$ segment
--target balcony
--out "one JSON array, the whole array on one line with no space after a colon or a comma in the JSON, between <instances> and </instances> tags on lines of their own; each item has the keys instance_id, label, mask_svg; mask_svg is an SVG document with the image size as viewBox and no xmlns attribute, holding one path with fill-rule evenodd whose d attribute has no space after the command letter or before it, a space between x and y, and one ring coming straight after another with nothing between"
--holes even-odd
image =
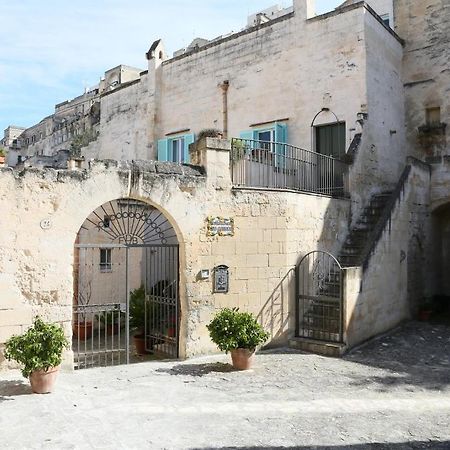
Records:
<instances>
[{"instance_id":1,"label":"balcony","mask_svg":"<svg viewBox=\"0 0 450 450\"><path fill-rule=\"evenodd\" d=\"M346 197L345 180L349 164L338 159L283 143L260 141L245 139L232 139L232 145L230 159L232 182L235 187L261 188L291 190L335 197Z\"/></svg>"}]
</instances>

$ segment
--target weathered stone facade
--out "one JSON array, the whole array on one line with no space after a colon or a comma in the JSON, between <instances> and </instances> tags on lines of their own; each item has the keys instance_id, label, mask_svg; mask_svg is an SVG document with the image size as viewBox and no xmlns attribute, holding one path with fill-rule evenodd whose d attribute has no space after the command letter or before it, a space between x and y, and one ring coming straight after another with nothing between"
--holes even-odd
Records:
<instances>
[{"instance_id":1,"label":"weathered stone facade","mask_svg":"<svg viewBox=\"0 0 450 450\"><path fill-rule=\"evenodd\" d=\"M74 243L80 227L88 215L100 205L110 200L128 197L145 201L157 207L170 221L176 231L180 247L181 357L213 351L205 326L218 307L237 306L255 313L272 333L272 344L286 342L293 317L293 270L301 253L318 248L333 251L345 237L350 205L348 201L293 193L231 189L227 151L219 141L211 140L201 151L206 152L210 169L207 177L197 170L168 163L145 164L132 184L129 174L142 166L116 163L96 163L90 170L68 171L26 169L23 173L3 168L1 175L2 193L1 198L2 210L17 211L2 222L0 270L2 292L6 293L1 305L1 341L28 326L33 315L39 314L47 319L64 323L69 336L71 331L73 288ZM228 294L212 294L211 282L198 280L197 275L202 268L211 269L220 263L230 266L230 290ZM207 216L232 216L235 221L235 235L231 237L207 237ZM50 229L41 229L41 219L50 219ZM28 230L25 237L17 227L18 223ZM13 198L6 192L16 192Z\"/></svg>"},{"instance_id":2,"label":"weathered stone facade","mask_svg":"<svg viewBox=\"0 0 450 450\"><path fill-rule=\"evenodd\" d=\"M235 34L207 42L198 39L195 45L169 59L160 40L148 50L148 71L130 70L129 78L113 81L114 70L105 77L111 89L84 96L61 109L90 104L74 122L91 135L74 142L84 159L83 170L1 169L1 208L10 215L1 217L0 258L0 285L5 300L0 303L0 343L29 324L34 314L64 323L69 335L72 316L74 243L82 222L102 203L121 198L139 199L160 209L176 231L180 252L180 299L181 305L180 356L185 357L213 350L204 326L219 307L237 306L254 313L271 333L271 345L285 343L295 334L295 267L302 256L313 250L325 250L337 255L375 193L391 197L369 236L370 251L353 267L348 263L344 269L344 345L353 346L411 317L427 297L450 295L446 273L450 260L445 248L450 238L447 124L450 111L447 92L449 84L447 37L450 11L447 2L436 0L347 2L333 12L315 17L311 0L295 0L293 11L279 12L274 20L256 19L256 25ZM226 137L240 137L243 132L281 123L288 132L287 143L315 150L317 126L344 123L345 157L351 164L345 175L346 199L251 186L235 186L230 177L230 141L205 138L191 146L191 166L157 162L159 141L187 134L195 136L205 129L217 129ZM230 269L230 291L226 294L213 294L211 282L198 279L198 272L225 263ZM235 236L208 237L205 222L210 215L234 218ZM43 140L33 144L47 155L68 145L63 136L56 146ZM272 172L287 173L287 167L274 160ZM39 226L42 218L52 221L49 230ZM33 165L43 167L46 161L40 156ZM390 28L378 14L388 14Z\"/></svg>"}]
</instances>

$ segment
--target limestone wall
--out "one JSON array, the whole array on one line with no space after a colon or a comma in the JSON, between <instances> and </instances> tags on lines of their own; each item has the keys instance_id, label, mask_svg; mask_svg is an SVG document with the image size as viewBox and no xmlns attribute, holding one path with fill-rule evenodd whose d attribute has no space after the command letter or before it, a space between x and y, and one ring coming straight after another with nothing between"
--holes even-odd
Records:
<instances>
[{"instance_id":1,"label":"limestone wall","mask_svg":"<svg viewBox=\"0 0 450 450\"><path fill-rule=\"evenodd\" d=\"M405 88L407 136L410 149L410 154L423 159L425 155L444 155L449 154L449 141L448 137L450 118L450 97L449 92L450 80L448 48L448 37L450 33L450 7L447 0L397 0L395 3L396 31L405 41L403 72ZM427 108L440 108L440 124L448 124L444 128L437 123L427 123Z\"/></svg>"},{"instance_id":2,"label":"limestone wall","mask_svg":"<svg viewBox=\"0 0 450 450\"><path fill-rule=\"evenodd\" d=\"M402 321L411 318L417 311L417 305L427 294L428 279L424 267L431 262L426 250L430 245L430 218L428 212L430 189L430 169L421 163L412 163L410 174L401 192L395 207L370 259L366 268L348 269L348 284L346 290L345 323L346 335L346 343L351 346L391 329Z\"/></svg>"},{"instance_id":3,"label":"limestone wall","mask_svg":"<svg viewBox=\"0 0 450 450\"><path fill-rule=\"evenodd\" d=\"M46 319L63 323L67 334L71 334L73 283L74 245L77 234L86 217L101 204L114 199L129 197L145 201L161 210L176 230L180 247L181 357L216 351L210 341L205 326L218 308L225 306L237 306L255 313L272 334L272 343L286 342L289 322L293 320L293 266L305 252L318 248L333 250L344 237L348 221L349 201L286 192L231 190L227 147L218 143L219 150L207 150L208 178L192 168L165 163L120 164L107 162L92 164L89 171L65 171L29 169L22 172L2 168L0 174L0 209L9 213L0 217L0 277L2 296L0 332L2 341L29 325L32 316L39 314ZM200 269L212 269L221 263L230 267L230 290L228 294L212 294L212 280L200 281L197 276ZM234 237L207 236L207 220L209 216L231 217L236 221ZM213 139L209 146L217 146Z\"/></svg>"},{"instance_id":4,"label":"limestone wall","mask_svg":"<svg viewBox=\"0 0 450 450\"><path fill-rule=\"evenodd\" d=\"M241 131L249 130L251 125L288 118L289 143L311 149L311 122L316 113L326 106L332 109L349 127L353 125L362 103L365 103L364 30L363 8L357 8L332 17L306 22L303 17L290 15L277 22L244 32L205 47L199 51L163 62L155 89L160 99L155 105L157 138L163 138L165 134L184 129L197 133L204 128L222 128L222 91L219 85L225 80L229 80L228 99L229 136L238 137ZM323 119L324 123L336 120L331 115ZM155 76L149 70L149 77Z\"/></svg>"},{"instance_id":5,"label":"limestone wall","mask_svg":"<svg viewBox=\"0 0 450 450\"><path fill-rule=\"evenodd\" d=\"M140 159L155 159L153 154L150 154L148 135L149 116L147 83L145 77L124 88L119 88L101 96L101 108L99 132L99 138L82 151L85 158L125 160Z\"/></svg>"},{"instance_id":6,"label":"limestone wall","mask_svg":"<svg viewBox=\"0 0 450 450\"><path fill-rule=\"evenodd\" d=\"M350 170L350 192L353 200L352 215L353 220L357 219L362 208L366 205L374 193L392 190L405 166L407 153L405 137L404 117L405 113L401 69L403 53L401 43L393 36L388 34L384 26L371 14L367 12L365 16L366 75L367 85L367 104L362 109L368 116L361 115L362 125L362 141L355 160Z\"/></svg>"}]
</instances>

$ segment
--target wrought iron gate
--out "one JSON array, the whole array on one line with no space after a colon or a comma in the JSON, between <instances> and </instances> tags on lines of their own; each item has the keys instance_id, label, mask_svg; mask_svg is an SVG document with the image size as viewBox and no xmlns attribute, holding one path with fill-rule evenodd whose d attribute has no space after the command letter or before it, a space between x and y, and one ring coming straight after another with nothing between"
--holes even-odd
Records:
<instances>
[{"instance_id":1,"label":"wrought iron gate","mask_svg":"<svg viewBox=\"0 0 450 450\"><path fill-rule=\"evenodd\" d=\"M304 256L296 268L296 336L331 342L343 342L343 291L342 287L343 275L343 269L335 257L329 253L321 251L313 251Z\"/></svg>"},{"instance_id":2,"label":"wrought iron gate","mask_svg":"<svg viewBox=\"0 0 450 450\"><path fill-rule=\"evenodd\" d=\"M143 359L143 354L150 354L152 358L177 358L179 353L179 304L178 297L179 249L174 230L160 211L144 203L129 199L121 199L101 206L88 217L80 230L75 247L74 277L73 336L72 348L74 353L75 369L109 365L125 364Z\"/></svg>"}]
</instances>

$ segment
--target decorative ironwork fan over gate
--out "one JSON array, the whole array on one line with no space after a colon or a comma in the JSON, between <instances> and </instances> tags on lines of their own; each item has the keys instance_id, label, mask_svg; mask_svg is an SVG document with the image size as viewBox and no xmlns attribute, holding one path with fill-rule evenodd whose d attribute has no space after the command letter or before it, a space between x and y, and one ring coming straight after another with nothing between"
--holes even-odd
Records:
<instances>
[{"instance_id":1,"label":"decorative ironwork fan over gate","mask_svg":"<svg viewBox=\"0 0 450 450\"><path fill-rule=\"evenodd\" d=\"M151 206L143 202L131 199L119 199L104 204L95 210L86 220L81 229L90 230L95 229L100 233L109 238L112 243L128 245L151 244L167 244L169 239L174 239L176 235L171 225L162 212Z\"/></svg>"}]
</instances>

